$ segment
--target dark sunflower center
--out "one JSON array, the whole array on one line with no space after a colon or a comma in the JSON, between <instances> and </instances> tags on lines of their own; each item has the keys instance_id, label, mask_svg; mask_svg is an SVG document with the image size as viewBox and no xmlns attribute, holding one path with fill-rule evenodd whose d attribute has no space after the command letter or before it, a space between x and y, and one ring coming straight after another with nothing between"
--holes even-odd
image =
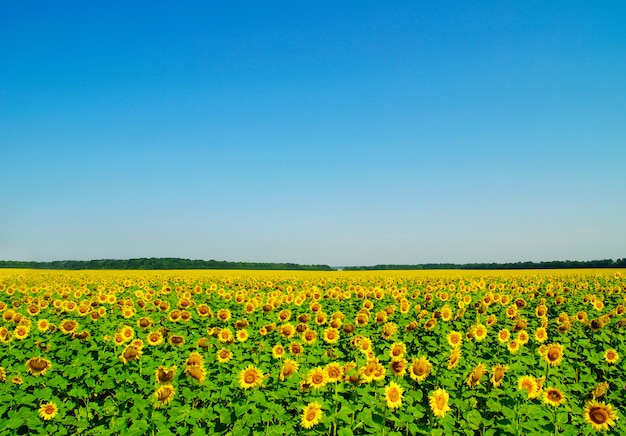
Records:
<instances>
[{"instance_id":1,"label":"dark sunflower center","mask_svg":"<svg viewBox=\"0 0 626 436\"><path fill-rule=\"evenodd\" d=\"M445 398L442 396L438 396L435 402L438 409L442 410L445 408L446 402Z\"/></svg>"},{"instance_id":2,"label":"dark sunflower center","mask_svg":"<svg viewBox=\"0 0 626 436\"><path fill-rule=\"evenodd\" d=\"M315 374L312 378L312 380L315 384L319 384L323 382L323 375L319 374Z\"/></svg>"},{"instance_id":3,"label":"dark sunflower center","mask_svg":"<svg viewBox=\"0 0 626 436\"><path fill-rule=\"evenodd\" d=\"M161 401L168 399L171 394L171 391L168 389L164 389L158 392L158 399Z\"/></svg>"},{"instance_id":4,"label":"dark sunflower center","mask_svg":"<svg viewBox=\"0 0 626 436\"><path fill-rule=\"evenodd\" d=\"M554 361L558 359L559 357L559 352L556 350L551 350L548 354L548 356L549 360Z\"/></svg>"},{"instance_id":5,"label":"dark sunflower center","mask_svg":"<svg viewBox=\"0 0 626 436\"><path fill-rule=\"evenodd\" d=\"M593 422L597 424L601 424L605 423L608 419L608 415L606 411L604 409L598 408L592 408L589 414L590 417Z\"/></svg>"},{"instance_id":6,"label":"dark sunflower center","mask_svg":"<svg viewBox=\"0 0 626 436\"><path fill-rule=\"evenodd\" d=\"M256 375L250 372L248 373L246 373L244 379L246 383L251 384L255 382L256 380Z\"/></svg>"}]
</instances>

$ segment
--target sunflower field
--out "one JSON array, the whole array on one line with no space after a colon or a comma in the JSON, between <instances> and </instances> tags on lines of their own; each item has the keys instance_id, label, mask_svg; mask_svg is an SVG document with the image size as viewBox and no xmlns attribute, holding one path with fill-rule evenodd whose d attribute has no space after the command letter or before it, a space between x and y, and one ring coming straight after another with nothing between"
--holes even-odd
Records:
<instances>
[{"instance_id":1,"label":"sunflower field","mask_svg":"<svg viewBox=\"0 0 626 436\"><path fill-rule=\"evenodd\" d=\"M0 270L0 434L29 434L281 435L285 434L376 435L626 434L626 343L626 282L624 270L464 271L307 272L245 271L54 271Z\"/></svg>"}]
</instances>

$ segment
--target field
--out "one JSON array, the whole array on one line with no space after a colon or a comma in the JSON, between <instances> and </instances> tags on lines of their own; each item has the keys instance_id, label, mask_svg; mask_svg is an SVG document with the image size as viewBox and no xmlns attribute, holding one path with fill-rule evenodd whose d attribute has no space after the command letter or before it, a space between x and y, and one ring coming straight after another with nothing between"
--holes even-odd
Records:
<instances>
[{"instance_id":1,"label":"field","mask_svg":"<svg viewBox=\"0 0 626 436\"><path fill-rule=\"evenodd\" d=\"M626 270L602 270L369 272L141 271L76 272L0 270L0 434L224 434L439 435L512 434L626 434L625 395Z\"/></svg>"}]
</instances>

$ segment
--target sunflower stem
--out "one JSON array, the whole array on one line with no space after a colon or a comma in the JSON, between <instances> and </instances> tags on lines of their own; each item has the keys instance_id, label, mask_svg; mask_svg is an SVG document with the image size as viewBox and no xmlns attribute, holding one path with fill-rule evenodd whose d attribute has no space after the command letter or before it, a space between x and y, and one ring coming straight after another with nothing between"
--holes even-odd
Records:
<instances>
[{"instance_id":1,"label":"sunflower stem","mask_svg":"<svg viewBox=\"0 0 626 436\"><path fill-rule=\"evenodd\" d=\"M514 408L516 420L515 427L515 431L518 436L520 434L519 429L520 425L519 406L519 394L516 399L515 406Z\"/></svg>"},{"instance_id":2,"label":"sunflower stem","mask_svg":"<svg viewBox=\"0 0 626 436\"><path fill-rule=\"evenodd\" d=\"M333 400L335 404L333 418L333 435L336 436L337 434L337 418L338 406L339 402L337 400L337 382L335 382L334 385L334 391Z\"/></svg>"}]
</instances>

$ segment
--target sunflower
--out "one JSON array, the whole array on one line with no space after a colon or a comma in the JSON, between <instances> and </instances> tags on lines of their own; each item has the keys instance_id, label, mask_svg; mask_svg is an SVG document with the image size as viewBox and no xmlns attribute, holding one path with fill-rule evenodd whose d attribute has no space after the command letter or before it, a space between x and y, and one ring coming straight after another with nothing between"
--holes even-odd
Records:
<instances>
[{"instance_id":1,"label":"sunflower","mask_svg":"<svg viewBox=\"0 0 626 436\"><path fill-rule=\"evenodd\" d=\"M591 394L593 400L600 398L605 395L608 391L610 387L609 383L604 382L600 382L594 389Z\"/></svg>"},{"instance_id":2,"label":"sunflower","mask_svg":"<svg viewBox=\"0 0 626 436\"><path fill-rule=\"evenodd\" d=\"M238 342L244 342L248 340L249 336L249 335L248 331L244 328L241 329L236 331L236 332L235 336Z\"/></svg>"},{"instance_id":3,"label":"sunflower","mask_svg":"<svg viewBox=\"0 0 626 436\"><path fill-rule=\"evenodd\" d=\"M182 346L185 342L185 337L181 335L172 335L168 337L168 342L170 345L177 346Z\"/></svg>"},{"instance_id":4,"label":"sunflower","mask_svg":"<svg viewBox=\"0 0 626 436\"><path fill-rule=\"evenodd\" d=\"M452 331L447 334L447 341L451 348L458 348L462 346L463 336L460 332L456 331Z\"/></svg>"},{"instance_id":5,"label":"sunflower","mask_svg":"<svg viewBox=\"0 0 626 436\"><path fill-rule=\"evenodd\" d=\"M272 348L272 356L276 359L281 359L284 357L285 351L284 347L282 345L278 344Z\"/></svg>"},{"instance_id":6,"label":"sunflower","mask_svg":"<svg viewBox=\"0 0 626 436\"><path fill-rule=\"evenodd\" d=\"M440 388L431 393L429 396L429 403L431 410L436 417L444 417L447 412L451 410L448 404L449 399L449 395L444 389Z\"/></svg>"},{"instance_id":7,"label":"sunflower","mask_svg":"<svg viewBox=\"0 0 626 436\"><path fill-rule=\"evenodd\" d=\"M283 365L281 369L279 377L281 381L284 381L284 379L294 374L298 371L299 368L299 364L294 360L288 358L284 360Z\"/></svg>"},{"instance_id":8,"label":"sunflower","mask_svg":"<svg viewBox=\"0 0 626 436\"><path fill-rule=\"evenodd\" d=\"M357 383L359 378L357 368L356 362L352 361L345 364L342 369L344 378L344 382Z\"/></svg>"},{"instance_id":9,"label":"sunflower","mask_svg":"<svg viewBox=\"0 0 626 436\"><path fill-rule=\"evenodd\" d=\"M174 366L167 368L163 366L159 366L155 371L154 375L156 383L161 384L167 384L173 380L178 366Z\"/></svg>"},{"instance_id":10,"label":"sunflower","mask_svg":"<svg viewBox=\"0 0 626 436\"><path fill-rule=\"evenodd\" d=\"M604 327L604 322L600 319L593 319L589 321L589 325L590 329L594 332L596 332L600 330Z\"/></svg>"},{"instance_id":11,"label":"sunflower","mask_svg":"<svg viewBox=\"0 0 626 436\"><path fill-rule=\"evenodd\" d=\"M284 322L286 322L290 320L292 315L290 310L286 309L282 309L278 314L278 317L279 321Z\"/></svg>"},{"instance_id":12,"label":"sunflower","mask_svg":"<svg viewBox=\"0 0 626 436\"><path fill-rule=\"evenodd\" d=\"M393 409L399 408L402 404L402 397L404 390L401 386L396 383L392 381L386 386L384 392L385 396L386 404L388 408Z\"/></svg>"},{"instance_id":13,"label":"sunflower","mask_svg":"<svg viewBox=\"0 0 626 436\"><path fill-rule=\"evenodd\" d=\"M296 342L291 342L289 345L289 351L294 357L298 357L302 355L304 351L302 345Z\"/></svg>"},{"instance_id":14,"label":"sunflower","mask_svg":"<svg viewBox=\"0 0 626 436\"><path fill-rule=\"evenodd\" d=\"M200 353L196 352L191 352L190 355L185 364L187 366L199 365L203 365L204 363L204 358Z\"/></svg>"},{"instance_id":15,"label":"sunflower","mask_svg":"<svg viewBox=\"0 0 626 436\"><path fill-rule=\"evenodd\" d=\"M135 360L139 360L142 354L142 350L141 349L131 345L127 346L119 357L121 361L125 364L130 361Z\"/></svg>"},{"instance_id":16,"label":"sunflower","mask_svg":"<svg viewBox=\"0 0 626 436\"><path fill-rule=\"evenodd\" d=\"M479 342L485 339L487 335L487 330L485 326L481 324L478 324L474 326L473 331L474 338Z\"/></svg>"},{"instance_id":17,"label":"sunflower","mask_svg":"<svg viewBox=\"0 0 626 436\"><path fill-rule=\"evenodd\" d=\"M359 337L359 340L355 342L361 352L366 353L372 349L372 342L370 338L366 337Z\"/></svg>"},{"instance_id":18,"label":"sunflower","mask_svg":"<svg viewBox=\"0 0 626 436\"><path fill-rule=\"evenodd\" d=\"M507 366L500 364L496 364L492 369L491 381L492 385L496 388L500 386L503 380L505 373L508 368Z\"/></svg>"},{"instance_id":19,"label":"sunflower","mask_svg":"<svg viewBox=\"0 0 626 436\"><path fill-rule=\"evenodd\" d=\"M342 366L336 362L332 362L327 364L324 368L328 382L334 383L340 381L343 376L343 371Z\"/></svg>"},{"instance_id":20,"label":"sunflower","mask_svg":"<svg viewBox=\"0 0 626 436\"><path fill-rule=\"evenodd\" d=\"M510 331L507 329L503 329L498 332L498 341L502 344L504 345L508 343L510 339Z\"/></svg>"},{"instance_id":21,"label":"sunflower","mask_svg":"<svg viewBox=\"0 0 626 436\"><path fill-rule=\"evenodd\" d=\"M217 358L218 362L224 364L224 363L228 363L231 359L233 355L233 354L229 349L225 348L221 348L217 353L216 356L216 360Z\"/></svg>"},{"instance_id":22,"label":"sunflower","mask_svg":"<svg viewBox=\"0 0 626 436\"><path fill-rule=\"evenodd\" d=\"M363 327L367 325L369 321L369 316L365 313L362 312L356 315L355 322L356 326L361 327Z\"/></svg>"},{"instance_id":23,"label":"sunflower","mask_svg":"<svg viewBox=\"0 0 626 436\"><path fill-rule=\"evenodd\" d=\"M44 375L51 367L51 362L44 358L38 357L34 357L29 359L26 363L27 371L32 375L37 376Z\"/></svg>"},{"instance_id":24,"label":"sunflower","mask_svg":"<svg viewBox=\"0 0 626 436\"><path fill-rule=\"evenodd\" d=\"M316 313L314 320L316 324L321 326L322 325L326 324L328 317L328 315L324 312L321 310Z\"/></svg>"},{"instance_id":25,"label":"sunflower","mask_svg":"<svg viewBox=\"0 0 626 436\"><path fill-rule=\"evenodd\" d=\"M212 312L210 307L206 304L202 303L196 307L196 311L200 317L210 317L212 316Z\"/></svg>"},{"instance_id":26,"label":"sunflower","mask_svg":"<svg viewBox=\"0 0 626 436\"><path fill-rule=\"evenodd\" d=\"M395 358L390 361L389 367L394 376L403 377L406 373L408 366L408 361L403 357Z\"/></svg>"},{"instance_id":27,"label":"sunflower","mask_svg":"<svg viewBox=\"0 0 626 436\"><path fill-rule=\"evenodd\" d=\"M45 332L49 330L50 324L48 320L46 319L40 319L37 323L37 327L40 332Z\"/></svg>"},{"instance_id":28,"label":"sunflower","mask_svg":"<svg viewBox=\"0 0 626 436\"><path fill-rule=\"evenodd\" d=\"M520 342L515 339L511 341L510 341L507 346L508 349L511 354L515 354L520 350L521 346Z\"/></svg>"},{"instance_id":29,"label":"sunflower","mask_svg":"<svg viewBox=\"0 0 626 436\"><path fill-rule=\"evenodd\" d=\"M264 376L261 370L252 365L250 365L241 371L240 372L238 377L239 385L242 389L256 388L260 386L262 382Z\"/></svg>"},{"instance_id":30,"label":"sunflower","mask_svg":"<svg viewBox=\"0 0 626 436\"><path fill-rule=\"evenodd\" d=\"M124 326L120 329L119 333L125 342L126 341L130 341L134 336L134 330L129 326ZM62 328L61 325L60 328Z\"/></svg>"},{"instance_id":31,"label":"sunflower","mask_svg":"<svg viewBox=\"0 0 626 436\"><path fill-rule=\"evenodd\" d=\"M232 343L234 340L234 336L230 328L222 328L219 332L217 338L219 342L226 343Z\"/></svg>"},{"instance_id":32,"label":"sunflower","mask_svg":"<svg viewBox=\"0 0 626 436\"><path fill-rule=\"evenodd\" d=\"M13 334L16 339L21 340L25 339L29 335L30 331L30 328L24 325L18 325L15 329Z\"/></svg>"},{"instance_id":33,"label":"sunflower","mask_svg":"<svg viewBox=\"0 0 626 436\"><path fill-rule=\"evenodd\" d=\"M563 393L557 388L553 387L549 387L545 389L543 396L543 403L556 407L565 402L565 397Z\"/></svg>"},{"instance_id":34,"label":"sunflower","mask_svg":"<svg viewBox=\"0 0 626 436\"><path fill-rule=\"evenodd\" d=\"M389 355L391 359L395 359L403 357L406 352L406 345L401 342L397 342L393 344L392 345L389 351Z\"/></svg>"},{"instance_id":35,"label":"sunflower","mask_svg":"<svg viewBox=\"0 0 626 436\"><path fill-rule=\"evenodd\" d=\"M75 338L81 340L85 340L89 338L91 336L89 332L85 330L83 330L83 331L75 333L73 336Z\"/></svg>"},{"instance_id":36,"label":"sunflower","mask_svg":"<svg viewBox=\"0 0 626 436\"><path fill-rule=\"evenodd\" d=\"M317 339L317 334L314 330L310 329L307 328L302 334L301 336L303 341L308 345L313 345Z\"/></svg>"},{"instance_id":37,"label":"sunflower","mask_svg":"<svg viewBox=\"0 0 626 436\"><path fill-rule=\"evenodd\" d=\"M447 368L448 369L450 370L455 368L458 364L460 362L460 358L462 354L462 352L460 348L456 348L451 350L448 361Z\"/></svg>"},{"instance_id":38,"label":"sunflower","mask_svg":"<svg viewBox=\"0 0 626 436\"><path fill-rule=\"evenodd\" d=\"M203 365L199 364L193 364L191 365L186 365L185 370L185 374L197 380L199 384L203 384L206 378L206 370Z\"/></svg>"},{"instance_id":39,"label":"sunflower","mask_svg":"<svg viewBox=\"0 0 626 436\"><path fill-rule=\"evenodd\" d=\"M529 399L537 398L539 395L541 389L536 378L532 376L526 375L518 378L518 391L525 391L527 394Z\"/></svg>"},{"instance_id":40,"label":"sunflower","mask_svg":"<svg viewBox=\"0 0 626 436\"><path fill-rule=\"evenodd\" d=\"M547 332L546 328L542 327L538 327L535 332L534 339L539 343L544 343L548 338Z\"/></svg>"},{"instance_id":41,"label":"sunflower","mask_svg":"<svg viewBox=\"0 0 626 436\"><path fill-rule=\"evenodd\" d=\"M151 346L156 346L162 344L164 341L163 336L160 331L153 331L148 334L146 338L146 342Z\"/></svg>"},{"instance_id":42,"label":"sunflower","mask_svg":"<svg viewBox=\"0 0 626 436\"><path fill-rule=\"evenodd\" d=\"M389 340L397 333L398 329L397 325L393 322L386 322L383 327L382 330L382 336L385 340Z\"/></svg>"},{"instance_id":43,"label":"sunflower","mask_svg":"<svg viewBox=\"0 0 626 436\"><path fill-rule=\"evenodd\" d=\"M197 347L205 350L209 348L211 345L209 339L205 337L202 337L198 339L197 343Z\"/></svg>"},{"instance_id":44,"label":"sunflower","mask_svg":"<svg viewBox=\"0 0 626 436\"><path fill-rule=\"evenodd\" d=\"M517 332L517 336L516 340L522 345L523 345L527 344L530 338L530 337L527 331L525 330L520 330Z\"/></svg>"},{"instance_id":45,"label":"sunflower","mask_svg":"<svg viewBox=\"0 0 626 436\"><path fill-rule=\"evenodd\" d=\"M433 330L435 327L437 323L437 319L435 318L431 318L427 320L428 321L424 324L424 328L427 330Z\"/></svg>"},{"instance_id":46,"label":"sunflower","mask_svg":"<svg viewBox=\"0 0 626 436\"><path fill-rule=\"evenodd\" d=\"M616 363L619 359L619 355L615 349L609 349L604 352L604 356L605 360L608 364L612 364Z\"/></svg>"},{"instance_id":47,"label":"sunflower","mask_svg":"<svg viewBox=\"0 0 626 436\"><path fill-rule=\"evenodd\" d=\"M319 423L323 415L321 410L322 408L321 404L317 402L312 402L303 407L303 412L301 422L301 427L308 429Z\"/></svg>"},{"instance_id":48,"label":"sunflower","mask_svg":"<svg viewBox=\"0 0 626 436\"><path fill-rule=\"evenodd\" d=\"M562 361L564 353L564 349L562 345L558 343L553 343L548 345L545 352L543 356L546 362L551 366L555 366L559 365Z\"/></svg>"},{"instance_id":49,"label":"sunflower","mask_svg":"<svg viewBox=\"0 0 626 436\"><path fill-rule=\"evenodd\" d=\"M223 322L226 322L230 320L231 318L231 313L229 309L223 308L221 309L219 309L216 315L219 320Z\"/></svg>"},{"instance_id":50,"label":"sunflower","mask_svg":"<svg viewBox=\"0 0 626 436\"><path fill-rule=\"evenodd\" d=\"M606 430L616 425L615 421L618 419L617 414L611 405L603 402L594 400L587 402L584 412L584 420L593 427L594 430L599 431Z\"/></svg>"},{"instance_id":51,"label":"sunflower","mask_svg":"<svg viewBox=\"0 0 626 436\"><path fill-rule=\"evenodd\" d=\"M446 322L451 320L452 318L452 310L450 306L446 304L446 305L443 306L441 310L441 319Z\"/></svg>"},{"instance_id":52,"label":"sunflower","mask_svg":"<svg viewBox=\"0 0 626 436\"><path fill-rule=\"evenodd\" d=\"M306 377L306 381L310 387L317 389L324 387L329 381L325 371L322 367L311 368Z\"/></svg>"},{"instance_id":53,"label":"sunflower","mask_svg":"<svg viewBox=\"0 0 626 436\"><path fill-rule=\"evenodd\" d=\"M472 371L467 378L466 383L469 387L476 387L480 385L481 379L486 372L487 371L485 365L480 362Z\"/></svg>"},{"instance_id":54,"label":"sunflower","mask_svg":"<svg viewBox=\"0 0 626 436\"><path fill-rule=\"evenodd\" d=\"M2 316L3 320L6 322L12 321L16 313L13 309L9 309L5 311Z\"/></svg>"},{"instance_id":55,"label":"sunflower","mask_svg":"<svg viewBox=\"0 0 626 436\"><path fill-rule=\"evenodd\" d=\"M518 313L518 309L516 305L511 305L513 306L509 306L506 310L506 316L510 319L514 319L517 317Z\"/></svg>"},{"instance_id":56,"label":"sunflower","mask_svg":"<svg viewBox=\"0 0 626 436\"><path fill-rule=\"evenodd\" d=\"M155 391L155 395L156 399L155 408L165 405L172 401L175 394L175 389L171 384L166 384L161 386Z\"/></svg>"},{"instance_id":57,"label":"sunflower","mask_svg":"<svg viewBox=\"0 0 626 436\"><path fill-rule=\"evenodd\" d=\"M2 367L0 367L0 383L2 383L6 382L6 373L4 368Z\"/></svg>"},{"instance_id":58,"label":"sunflower","mask_svg":"<svg viewBox=\"0 0 626 436\"><path fill-rule=\"evenodd\" d=\"M409 372L411 379L421 383L430 373L432 365L428 360L426 356L423 356L418 359L414 358L410 367Z\"/></svg>"},{"instance_id":59,"label":"sunflower","mask_svg":"<svg viewBox=\"0 0 626 436\"><path fill-rule=\"evenodd\" d=\"M336 343L339 339L339 331L337 328L329 327L330 328L326 328L323 332L323 337L324 341L330 344L332 344Z\"/></svg>"},{"instance_id":60,"label":"sunflower","mask_svg":"<svg viewBox=\"0 0 626 436\"><path fill-rule=\"evenodd\" d=\"M154 321L151 318L147 317L142 317L137 321L137 325L139 328L146 329L154 325Z\"/></svg>"},{"instance_id":61,"label":"sunflower","mask_svg":"<svg viewBox=\"0 0 626 436\"><path fill-rule=\"evenodd\" d=\"M39 412L39 416L44 420L49 420L53 419L56 415L58 411L58 409L57 405L53 402L48 402L46 403L41 405L38 411Z\"/></svg>"}]
</instances>

